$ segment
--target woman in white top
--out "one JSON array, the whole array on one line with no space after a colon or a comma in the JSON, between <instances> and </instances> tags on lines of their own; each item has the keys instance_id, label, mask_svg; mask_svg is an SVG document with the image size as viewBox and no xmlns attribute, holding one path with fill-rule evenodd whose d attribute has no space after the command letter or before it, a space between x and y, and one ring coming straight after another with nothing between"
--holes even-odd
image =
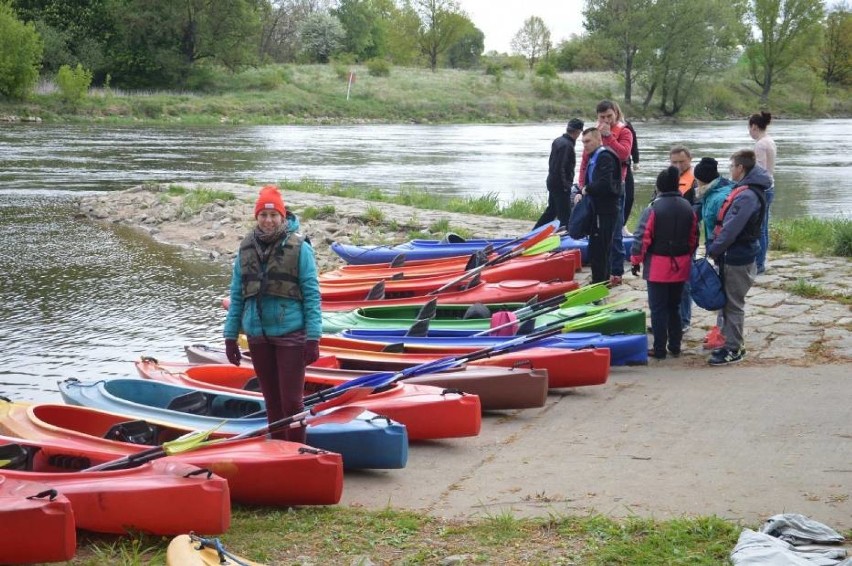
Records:
<instances>
[{"instance_id":1,"label":"woman in white top","mask_svg":"<svg viewBox=\"0 0 852 566\"><path fill-rule=\"evenodd\" d=\"M767 128L771 121L771 113L761 111L760 113L751 115L749 119L749 134L756 142L754 148L757 164L766 169L772 181L772 185L766 193L766 207L763 224L761 231L760 244L761 248L756 260L758 274L764 273L766 268L765 262L769 241L769 229L770 207L774 197L774 174L776 158L776 145L773 139L767 134Z\"/></svg>"}]
</instances>

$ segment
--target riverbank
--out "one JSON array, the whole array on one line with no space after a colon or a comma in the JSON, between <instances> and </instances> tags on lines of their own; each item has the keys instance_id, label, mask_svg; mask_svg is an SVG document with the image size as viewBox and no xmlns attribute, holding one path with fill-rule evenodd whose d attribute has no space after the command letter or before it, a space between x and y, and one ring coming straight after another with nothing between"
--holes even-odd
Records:
<instances>
[{"instance_id":1,"label":"riverbank","mask_svg":"<svg viewBox=\"0 0 852 566\"><path fill-rule=\"evenodd\" d=\"M849 305L852 262L842 258L771 252L768 273L759 277L749 296L746 338L749 355L746 364L779 364L805 366L817 363L852 362L852 312ZM135 228L162 242L180 246L200 258L231 266L239 242L252 225L253 205L258 187L227 183L209 184L203 186L224 196L193 208L187 204L187 191L199 188L192 184L168 184L137 186L128 190L83 198L80 203L81 215L98 221L122 224ZM329 249L333 242L361 244L393 244L416 237L441 239L448 231L487 237L512 237L530 230L531 222L476 215L419 209L385 202L376 205L360 200L321 194L285 191L284 196L289 208L301 218L303 232L312 239L320 272L338 268L344 263ZM685 337L684 355L678 360L666 360L665 364L692 367L703 365L705 356L700 344L704 334L714 323L714 314L694 307L692 327ZM627 274L624 285L613 290L613 297L630 299L632 308L647 308L644 282ZM821 290L819 296L801 296L796 292L805 284ZM589 280L588 268L576 276L582 282Z\"/></svg>"},{"instance_id":2,"label":"riverbank","mask_svg":"<svg viewBox=\"0 0 852 566\"><path fill-rule=\"evenodd\" d=\"M325 65L268 65L232 74L218 70L193 91L123 91L109 88L91 89L86 97L72 104L64 100L49 82L24 102L0 101L0 121L90 122L139 125L144 124L194 125L207 124L303 124L307 125L385 123L511 123L556 121L563 122L573 116L589 116L600 99L621 99L622 79L615 72L562 72L554 78L537 76L525 69L500 74L499 79L481 69L470 70L393 67L388 76L372 76L364 65L329 64ZM643 108L640 93L634 94L635 103L622 108L632 120L705 120L742 119L755 111L760 102L743 70L733 69L701 86L675 118L663 116L655 104ZM775 85L772 92L772 111L774 119L852 117L852 105L848 90L838 87L814 94L809 86L793 81ZM351 70L357 78L348 92L347 79Z\"/></svg>"}]
</instances>

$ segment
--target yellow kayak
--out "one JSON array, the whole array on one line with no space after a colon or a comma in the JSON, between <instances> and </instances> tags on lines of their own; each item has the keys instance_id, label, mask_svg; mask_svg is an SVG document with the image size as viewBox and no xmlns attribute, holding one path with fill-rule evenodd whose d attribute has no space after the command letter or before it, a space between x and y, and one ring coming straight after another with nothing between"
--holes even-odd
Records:
<instances>
[{"instance_id":1,"label":"yellow kayak","mask_svg":"<svg viewBox=\"0 0 852 566\"><path fill-rule=\"evenodd\" d=\"M238 556L225 549L218 538L204 538L193 534L176 536L168 545L166 561L168 566L263 566L262 564Z\"/></svg>"}]
</instances>

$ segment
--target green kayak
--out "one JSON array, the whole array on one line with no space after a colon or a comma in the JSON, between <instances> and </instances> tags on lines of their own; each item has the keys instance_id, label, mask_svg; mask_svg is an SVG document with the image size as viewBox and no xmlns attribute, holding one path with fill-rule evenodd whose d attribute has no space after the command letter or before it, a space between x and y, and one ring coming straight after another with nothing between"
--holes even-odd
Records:
<instances>
[{"instance_id":1,"label":"green kayak","mask_svg":"<svg viewBox=\"0 0 852 566\"><path fill-rule=\"evenodd\" d=\"M599 309L586 305L566 308L537 316L536 321L537 328L562 318L571 317L572 330L610 334L646 334L646 322L644 310L621 310L605 311L607 316L600 316ZM369 307L340 312L323 312L323 333L335 333L350 329L408 329L416 321L419 308L402 306L396 307ZM463 318L470 305L438 305L429 325L429 330L446 330L479 331L489 329L491 324L490 318ZM484 305L492 313L503 310L513 311L525 305L518 303ZM589 325L582 325L582 317L586 311L599 314L593 318L589 317Z\"/></svg>"}]
</instances>

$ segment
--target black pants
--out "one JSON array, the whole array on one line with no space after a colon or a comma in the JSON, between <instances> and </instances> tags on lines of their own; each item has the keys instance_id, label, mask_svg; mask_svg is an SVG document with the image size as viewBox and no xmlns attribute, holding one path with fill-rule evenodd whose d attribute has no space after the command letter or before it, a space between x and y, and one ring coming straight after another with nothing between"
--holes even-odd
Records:
<instances>
[{"instance_id":1,"label":"black pants","mask_svg":"<svg viewBox=\"0 0 852 566\"><path fill-rule=\"evenodd\" d=\"M658 357L664 357L666 353L666 347L674 353L680 353L683 333L682 329L680 311L680 304L684 286L683 282L675 283L649 282L647 284L647 290L653 336L653 350Z\"/></svg>"},{"instance_id":2,"label":"black pants","mask_svg":"<svg viewBox=\"0 0 852 566\"><path fill-rule=\"evenodd\" d=\"M548 190L548 204L545 210L533 228L537 228L558 218L560 226L567 226L571 211L570 192L559 189Z\"/></svg>"},{"instance_id":3,"label":"black pants","mask_svg":"<svg viewBox=\"0 0 852 566\"><path fill-rule=\"evenodd\" d=\"M634 201L635 187L635 182L631 166L629 164L627 168L627 173L624 185L625 192L624 207L623 214L624 212L623 223L626 226L631 213Z\"/></svg>"},{"instance_id":4,"label":"black pants","mask_svg":"<svg viewBox=\"0 0 852 566\"><path fill-rule=\"evenodd\" d=\"M592 275L591 283L595 283L609 280L611 273L611 252L614 229L616 224L617 214L599 214L595 216L593 231L589 238L588 253L588 257Z\"/></svg>"}]
</instances>

